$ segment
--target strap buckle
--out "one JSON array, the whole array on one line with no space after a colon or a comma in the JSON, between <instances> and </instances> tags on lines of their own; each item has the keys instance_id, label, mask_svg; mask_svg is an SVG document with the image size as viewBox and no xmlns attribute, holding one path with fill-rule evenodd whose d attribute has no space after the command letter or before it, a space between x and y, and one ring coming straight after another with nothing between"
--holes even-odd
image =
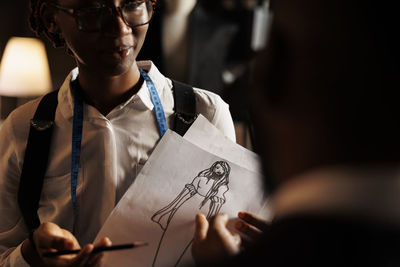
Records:
<instances>
[{"instance_id":1,"label":"strap buckle","mask_svg":"<svg viewBox=\"0 0 400 267\"><path fill-rule=\"evenodd\" d=\"M175 113L175 114L179 120L180 120L184 123L189 125L190 124L191 124L197 119L198 115L199 114L197 114L189 119L187 120L183 117L186 116L180 113Z\"/></svg>"},{"instance_id":2,"label":"strap buckle","mask_svg":"<svg viewBox=\"0 0 400 267\"><path fill-rule=\"evenodd\" d=\"M48 129L53 126L54 122L52 121L43 120L39 120L31 119L30 123L32 127L39 131L43 131Z\"/></svg>"}]
</instances>

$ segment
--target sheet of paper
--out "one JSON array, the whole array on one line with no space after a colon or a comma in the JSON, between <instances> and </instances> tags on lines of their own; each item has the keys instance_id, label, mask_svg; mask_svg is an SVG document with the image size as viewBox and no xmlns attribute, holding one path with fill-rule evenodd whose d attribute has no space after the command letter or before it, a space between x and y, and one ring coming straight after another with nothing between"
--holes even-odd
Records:
<instances>
[{"instance_id":1,"label":"sheet of paper","mask_svg":"<svg viewBox=\"0 0 400 267\"><path fill-rule=\"evenodd\" d=\"M105 253L105 266L183 266L192 263L191 250L191 243L194 231L194 215L200 212L210 216L223 211L232 217L236 217L238 211L245 210L258 214L263 211L265 204L265 197L262 189L261 178L258 172L251 171L227 160L221 158L198 147L171 131L167 131L131 187L127 191L105 223L98 235L97 240L105 236L110 237L114 244L138 241L149 242L148 246L130 250L109 252Z\"/></svg>"},{"instance_id":2,"label":"sheet of paper","mask_svg":"<svg viewBox=\"0 0 400 267\"><path fill-rule=\"evenodd\" d=\"M254 152L234 142L222 134L223 133L210 122L203 115L199 114L197 119L187 131L183 138L189 141L193 144L209 152L249 170L252 172L257 172L262 177L262 165L260 156ZM273 215L268 200L265 206L259 215L267 220L271 220Z\"/></svg>"},{"instance_id":3,"label":"sheet of paper","mask_svg":"<svg viewBox=\"0 0 400 267\"><path fill-rule=\"evenodd\" d=\"M237 144L226 137L212 124L203 116L200 114L196 120L186 133L184 136L185 139L207 151L232 162L249 170L261 172L260 158L257 154Z\"/></svg>"}]
</instances>

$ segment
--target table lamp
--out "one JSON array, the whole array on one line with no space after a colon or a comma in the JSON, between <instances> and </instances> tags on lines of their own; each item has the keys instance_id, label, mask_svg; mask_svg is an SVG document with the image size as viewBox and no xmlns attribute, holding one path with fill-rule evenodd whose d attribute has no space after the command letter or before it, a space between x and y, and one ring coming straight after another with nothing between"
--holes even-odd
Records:
<instances>
[{"instance_id":1,"label":"table lamp","mask_svg":"<svg viewBox=\"0 0 400 267\"><path fill-rule=\"evenodd\" d=\"M31 98L39 96L51 91L52 87L48 62L45 47L42 41L36 38L12 37L8 42L5 48L0 67L0 86L1 106L0 115L1 119L5 119L11 111L17 107L18 98Z\"/></svg>"}]
</instances>

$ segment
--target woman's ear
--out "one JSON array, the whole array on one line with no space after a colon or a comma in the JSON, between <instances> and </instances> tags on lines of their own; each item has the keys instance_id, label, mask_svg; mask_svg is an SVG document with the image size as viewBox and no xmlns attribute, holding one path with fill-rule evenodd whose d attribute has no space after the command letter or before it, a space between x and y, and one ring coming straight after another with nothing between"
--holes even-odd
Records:
<instances>
[{"instance_id":1,"label":"woman's ear","mask_svg":"<svg viewBox=\"0 0 400 267\"><path fill-rule=\"evenodd\" d=\"M44 2L41 6L40 9L40 18L42 22L43 27L45 28L43 32L53 45L55 47L62 47L66 44L62 36L62 33L60 28L56 21L55 16L55 9L50 6L49 4Z\"/></svg>"}]
</instances>

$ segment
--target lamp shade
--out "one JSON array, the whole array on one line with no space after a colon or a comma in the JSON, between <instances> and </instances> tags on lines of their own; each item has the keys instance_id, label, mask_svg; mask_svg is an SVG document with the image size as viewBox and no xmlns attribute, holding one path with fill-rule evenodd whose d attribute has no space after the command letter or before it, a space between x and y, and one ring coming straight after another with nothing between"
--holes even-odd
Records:
<instances>
[{"instance_id":1,"label":"lamp shade","mask_svg":"<svg viewBox=\"0 0 400 267\"><path fill-rule=\"evenodd\" d=\"M35 38L12 37L7 43L0 66L0 95L14 97L30 97L42 95L52 90L52 87L48 62L45 48L43 42Z\"/></svg>"}]
</instances>

